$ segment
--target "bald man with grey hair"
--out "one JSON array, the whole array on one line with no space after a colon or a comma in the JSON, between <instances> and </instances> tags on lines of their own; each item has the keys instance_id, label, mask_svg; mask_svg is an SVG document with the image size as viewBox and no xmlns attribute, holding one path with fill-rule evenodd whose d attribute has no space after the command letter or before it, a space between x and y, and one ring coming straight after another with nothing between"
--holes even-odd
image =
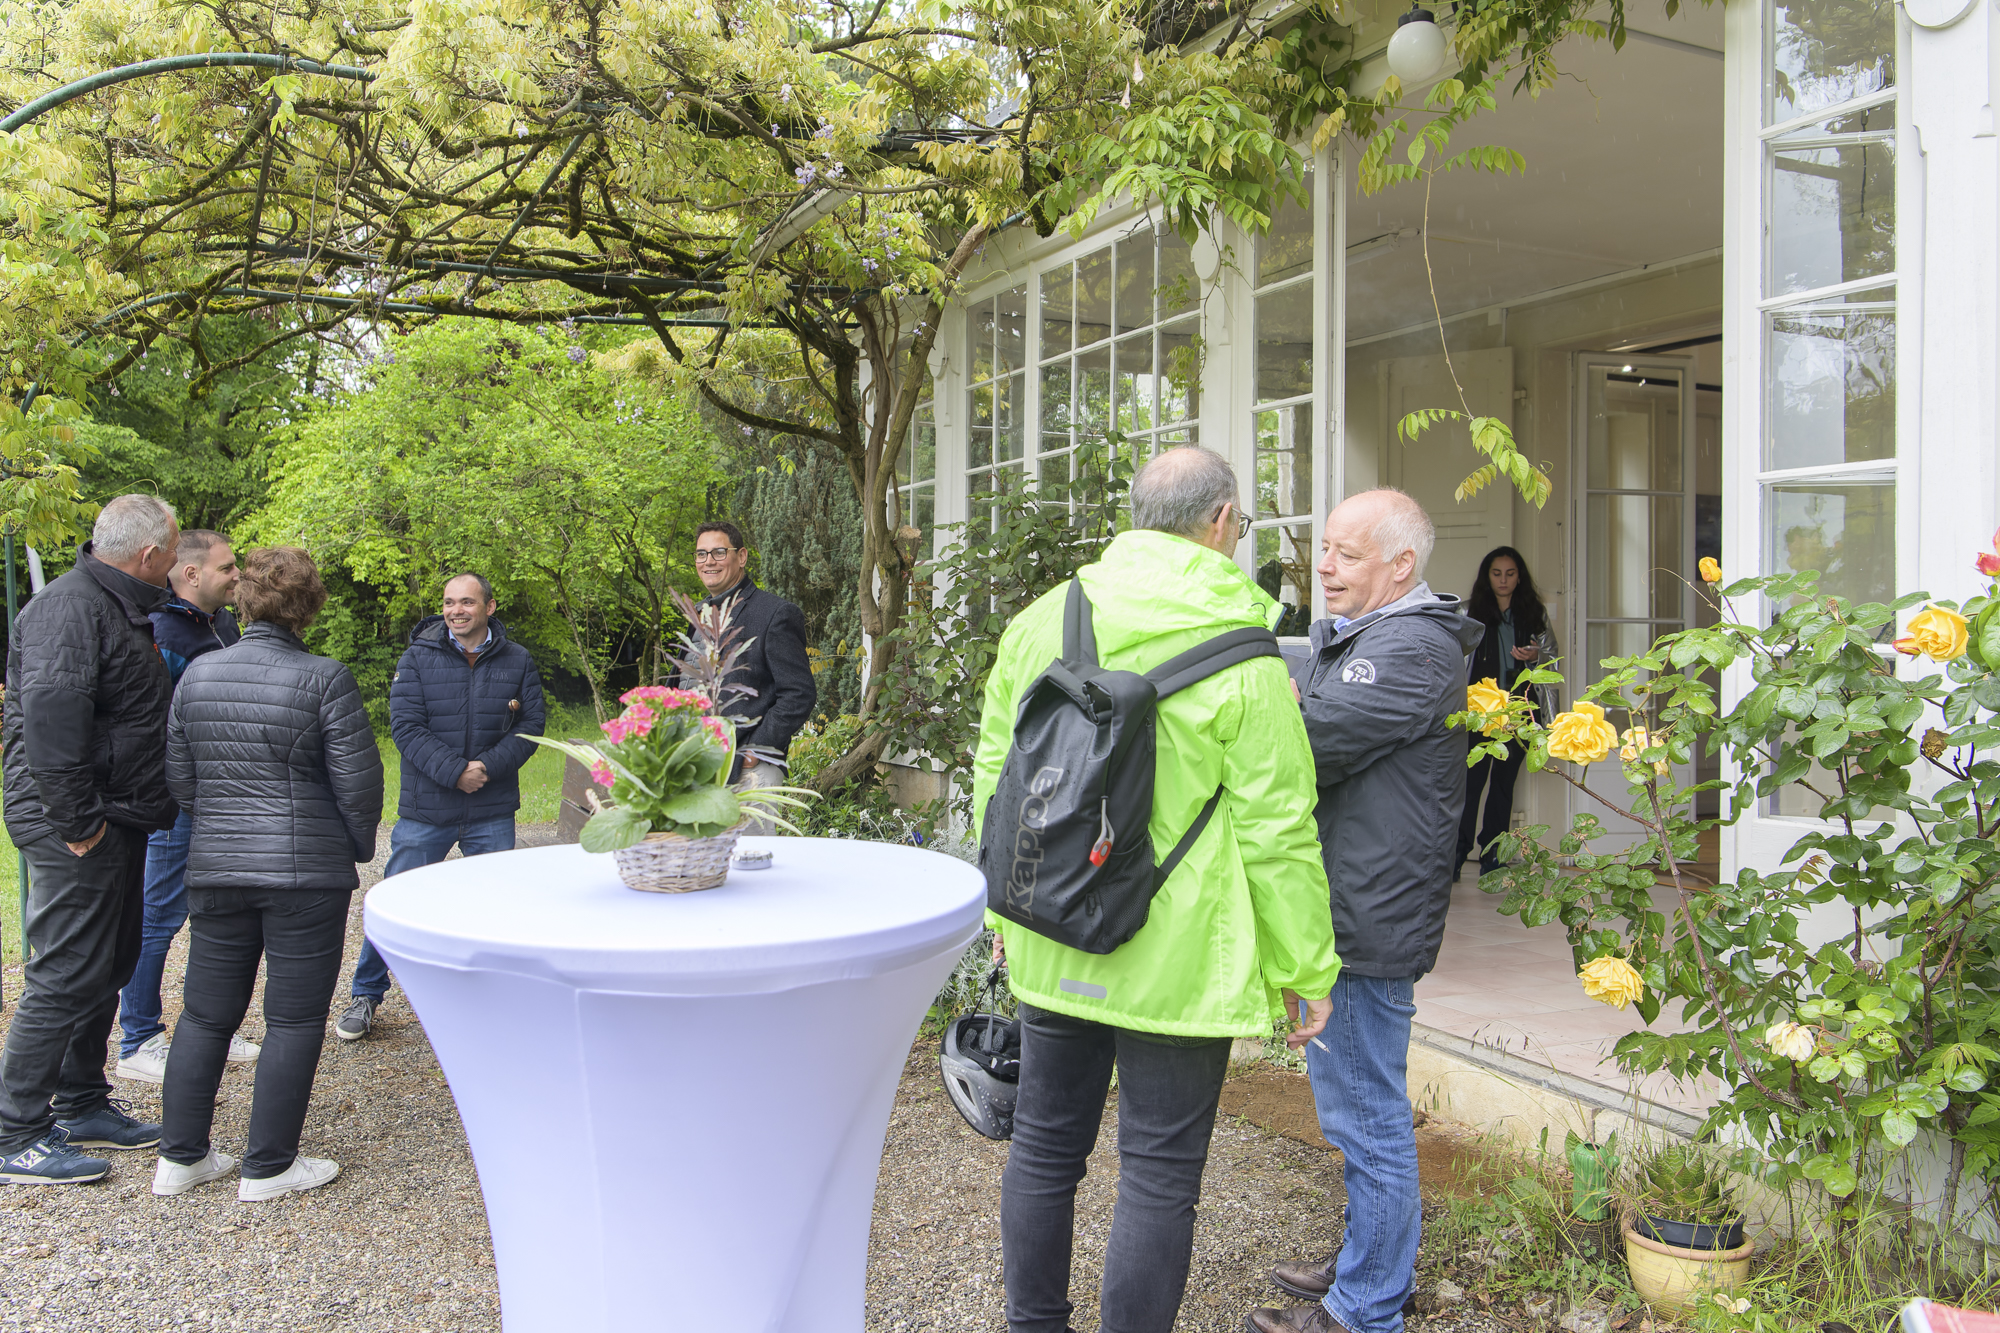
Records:
<instances>
[{"instance_id":1,"label":"bald man with grey hair","mask_svg":"<svg viewBox=\"0 0 2000 1333\"><path fill-rule=\"evenodd\" d=\"M0 723L7 831L27 862L31 876L24 930L31 954L24 966L25 987L0 1057L0 1183L65 1184L101 1179L111 1163L79 1148L140 1149L157 1144L161 1127L136 1120L113 1102L105 1073L108 1033L140 952L147 835L172 826L179 811L165 783L166 728L173 681L154 639L149 613L165 602L179 536L174 510L156 497L133 494L105 503L73 569L48 584L19 614L9 648L6 697Z\"/></svg>"},{"instance_id":2,"label":"bald man with grey hair","mask_svg":"<svg viewBox=\"0 0 2000 1333\"><path fill-rule=\"evenodd\" d=\"M1466 775L1467 735L1445 721L1465 703L1465 661L1484 633L1453 596L1434 594L1422 578L1436 538L1431 519L1411 496L1387 487L1350 496L1329 514L1318 569L1330 616L1310 627L1311 653L1292 670L1316 767L1318 832L1343 967L1330 996L1334 1011L1321 1041L1304 1051L1323 1134L1342 1153L1349 1222L1328 1256L1281 1264L1271 1274L1276 1286L1313 1304L1254 1310L1248 1322L1257 1333L1401 1333L1420 1238L1421 1204L1406 1068L1415 983L1435 965L1445 920Z\"/></svg>"}]
</instances>

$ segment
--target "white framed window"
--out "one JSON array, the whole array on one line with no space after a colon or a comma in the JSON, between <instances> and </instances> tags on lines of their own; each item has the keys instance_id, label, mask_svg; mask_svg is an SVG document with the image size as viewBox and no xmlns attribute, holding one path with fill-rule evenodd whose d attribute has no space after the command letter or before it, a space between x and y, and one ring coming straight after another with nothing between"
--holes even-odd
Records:
<instances>
[{"instance_id":1,"label":"white framed window","mask_svg":"<svg viewBox=\"0 0 2000 1333\"><path fill-rule=\"evenodd\" d=\"M937 511L936 489L938 439L932 390L928 390L915 408L910 429L910 437L898 456L895 491L900 524L917 528L916 555L921 560L934 554L934 535Z\"/></svg>"},{"instance_id":2,"label":"white framed window","mask_svg":"<svg viewBox=\"0 0 2000 1333\"><path fill-rule=\"evenodd\" d=\"M1251 401L1253 578L1287 608L1277 630L1280 635L1304 635L1312 615L1316 556L1315 481L1321 418L1316 387L1319 305L1315 258L1318 172L1307 175L1307 203L1285 202L1274 215L1271 229L1254 240L1248 277L1252 293Z\"/></svg>"}]
</instances>

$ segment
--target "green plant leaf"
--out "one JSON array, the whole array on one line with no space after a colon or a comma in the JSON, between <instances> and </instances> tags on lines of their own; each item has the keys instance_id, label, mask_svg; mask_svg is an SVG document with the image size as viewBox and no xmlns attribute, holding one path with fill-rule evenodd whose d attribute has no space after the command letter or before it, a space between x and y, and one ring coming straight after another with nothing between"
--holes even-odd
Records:
<instances>
[{"instance_id":1,"label":"green plant leaf","mask_svg":"<svg viewBox=\"0 0 2000 1333\"><path fill-rule=\"evenodd\" d=\"M740 816L740 804L736 794L723 787L711 785L695 788L661 803L658 809L660 816L679 824L717 825L724 829L734 824Z\"/></svg>"},{"instance_id":2,"label":"green plant leaf","mask_svg":"<svg viewBox=\"0 0 2000 1333\"><path fill-rule=\"evenodd\" d=\"M586 820L578 842L586 852L605 853L635 845L644 839L651 830L649 819L628 807L617 806L600 810Z\"/></svg>"}]
</instances>

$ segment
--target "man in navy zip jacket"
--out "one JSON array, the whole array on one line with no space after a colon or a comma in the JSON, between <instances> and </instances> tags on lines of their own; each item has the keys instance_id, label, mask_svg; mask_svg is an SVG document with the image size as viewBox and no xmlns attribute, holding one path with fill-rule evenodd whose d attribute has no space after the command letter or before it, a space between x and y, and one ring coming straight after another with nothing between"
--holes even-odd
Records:
<instances>
[{"instance_id":1,"label":"man in navy zip jacket","mask_svg":"<svg viewBox=\"0 0 2000 1333\"><path fill-rule=\"evenodd\" d=\"M162 1084L169 1045L162 1014L161 987L165 957L189 914L185 878L189 858L193 811L183 808L172 827L149 834L145 868L142 944L132 978L121 991L118 1079ZM237 642L241 633L226 604L234 599L239 570L230 542L218 532L195 529L181 531L170 576L171 597L150 613L154 640L175 687L192 660ZM253 1061L259 1054L258 1045L233 1036L228 1057L231 1061Z\"/></svg>"},{"instance_id":2,"label":"man in navy zip jacket","mask_svg":"<svg viewBox=\"0 0 2000 1333\"><path fill-rule=\"evenodd\" d=\"M393 678L390 703L391 733L401 758L401 794L384 878L445 859L455 844L466 857L514 848L515 814L520 804L518 770L536 749L526 736L544 734L545 712L540 678L528 650L507 638L488 579L468 572L454 577L445 584L442 613L418 624ZM390 981L386 964L371 943L365 943L352 983L352 1002L336 1023L336 1035L345 1042L366 1037Z\"/></svg>"}]
</instances>

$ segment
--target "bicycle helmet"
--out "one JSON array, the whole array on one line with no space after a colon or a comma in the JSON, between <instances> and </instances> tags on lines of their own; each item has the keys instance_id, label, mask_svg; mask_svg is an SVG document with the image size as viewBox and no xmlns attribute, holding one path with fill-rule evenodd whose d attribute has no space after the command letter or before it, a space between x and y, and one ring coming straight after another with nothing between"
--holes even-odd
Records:
<instances>
[{"instance_id":1,"label":"bicycle helmet","mask_svg":"<svg viewBox=\"0 0 2000 1333\"><path fill-rule=\"evenodd\" d=\"M1021 1040L1018 1022L993 1012L975 1012L959 1016L948 1024L941 1038L939 1060L945 1090L959 1113L974 1130L989 1138L1005 1141L1012 1137L1019 1078ZM988 987L997 982L997 967Z\"/></svg>"}]
</instances>

